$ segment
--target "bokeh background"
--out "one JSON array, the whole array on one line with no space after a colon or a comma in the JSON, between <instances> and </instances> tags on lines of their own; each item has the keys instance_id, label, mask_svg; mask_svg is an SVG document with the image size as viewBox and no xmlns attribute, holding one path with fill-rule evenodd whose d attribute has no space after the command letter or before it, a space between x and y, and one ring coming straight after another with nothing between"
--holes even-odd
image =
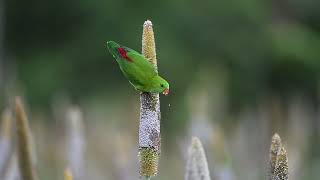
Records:
<instances>
[{"instance_id":1,"label":"bokeh background","mask_svg":"<svg viewBox=\"0 0 320 180\"><path fill-rule=\"evenodd\" d=\"M27 107L32 129L37 157L37 168L41 179L60 179L73 151L69 149L71 135L67 120L74 106L80 107L83 121L74 134L80 140L76 142L79 164L83 163L85 176L93 180L107 179L112 180L138 179L137 150L139 115L139 95L122 75L117 65L106 49L106 41L113 40L136 50L141 51L141 38L143 22L148 18L153 22L156 41L159 71L170 83L170 96L161 96L162 122L161 120L162 148L159 175L156 180L183 179L185 169L187 148L192 136L198 136L203 142L208 158L211 176L221 180L250 180L267 179L268 171L268 154L271 137L276 131L282 138L289 156L290 180L319 179L320 175L320 80L320 0L206 0L202 1L170 0L153 1L105 0L72 0L38 1L0 0L0 105L1 111L9 106L13 97L17 95L22 96Z\"/></svg>"}]
</instances>

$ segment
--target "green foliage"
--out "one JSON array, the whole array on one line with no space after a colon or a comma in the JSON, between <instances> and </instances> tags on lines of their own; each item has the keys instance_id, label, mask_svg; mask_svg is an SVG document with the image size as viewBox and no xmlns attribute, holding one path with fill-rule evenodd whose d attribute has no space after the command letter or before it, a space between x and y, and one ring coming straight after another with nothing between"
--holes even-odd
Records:
<instances>
[{"instance_id":1,"label":"green foliage","mask_svg":"<svg viewBox=\"0 0 320 180\"><path fill-rule=\"evenodd\" d=\"M205 64L213 67L217 63L223 65L230 76L230 101L238 108L245 103L249 103L256 98L265 95L265 88L277 89L278 84L268 82L275 68L280 70L280 76L287 76L286 67L278 66L278 62L285 58L290 64L297 60L319 70L320 64L317 60L320 43L319 36L319 27L314 19L319 18L319 11L309 6L307 2L294 1L286 2L283 8L290 7L292 11L296 13L295 17L281 13L281 9L275 1L270 5L263 1L251 0L239 1L208 1L200 3L196 2L172 1L151 2L147 1L134 2L130 1L71 1L65 2L60 0L39 2L34 0L22 3L15 0L6 2L6 41L5 45L8 57L13 57L18 67L18 76L28 95L32 95L31 104L40 105L50 99L51 95L58 91L70 93L77 99L86 96L91 96L102 90L107 94L119 88L125 89L123 78L106 52L105 45L106 40L112 38L126 44L134 49L140 49L140 43L138 38L140 34L139 23L146 18L151 18L155 23L155 31L160 32L157 36L160 64L163 68L162 73L175 83L176 101L185 89L191 85L190 79L194 74L200 65ZM316 77L319 71L308 70L308 72L301 74L303 81L308 84L316 84L313 79L308 79L309 73ZM273 13L274 6L278 18L283 19L283 25L279 26ZM307 92L315 92L316 88L310 89L298 89Z\"/></svg>"}]
</instances>

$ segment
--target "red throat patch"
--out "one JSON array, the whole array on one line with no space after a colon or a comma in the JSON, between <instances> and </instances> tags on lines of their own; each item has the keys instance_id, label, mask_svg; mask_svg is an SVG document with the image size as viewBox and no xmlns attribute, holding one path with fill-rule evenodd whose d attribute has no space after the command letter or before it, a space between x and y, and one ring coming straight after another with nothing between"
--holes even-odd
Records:
<instances>
[{"instance_id":1,"label":"red throat patch","mask_svg":"<svg viewBox=\"0 0 320 180\"><path fill-rule=\"evenodd\" d=\"M118 47L120 48L117 48L117 49L121 56L129 62L133 62L132 61L127 55L126 51L122 48Z\"/></svg>"}]
</instances>

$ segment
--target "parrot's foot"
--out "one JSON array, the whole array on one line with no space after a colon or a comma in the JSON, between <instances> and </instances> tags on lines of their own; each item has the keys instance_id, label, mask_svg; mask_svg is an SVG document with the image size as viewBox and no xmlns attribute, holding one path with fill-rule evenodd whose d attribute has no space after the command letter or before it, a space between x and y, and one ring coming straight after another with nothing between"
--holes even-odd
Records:
<instances>
[{"instance_id":1,"label":"parrot's foot","mask_svg":"<svg viewBox=\"0 0 320 180\"><path fill-rule=\"evenodd\" d=\"M140 95L146 93L147 93L149 92L140 91Z\"/></svg>"},{"instance_id":2,"label":"parrot's foot","mask_svg":"<svg viewBox=\"0 0 320 180\"><path fill-rule=\"evenodd\" d=\"M143 94L144 92L138 88L134 88L137 90L135 91L139 91L139 94Z\"/></svg>"}]
</instances>

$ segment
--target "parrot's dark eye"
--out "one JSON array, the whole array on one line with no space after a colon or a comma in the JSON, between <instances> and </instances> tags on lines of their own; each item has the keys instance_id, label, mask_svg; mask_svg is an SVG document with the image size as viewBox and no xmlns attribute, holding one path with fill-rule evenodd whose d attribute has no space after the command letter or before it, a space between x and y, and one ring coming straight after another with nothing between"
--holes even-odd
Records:
<instances>
[{"instance_id":1,"label":"parrot's dark eye","mask_svg":"<svg viewBox=\"0 0 320 180\"><path fill-rule=\"evenodd\" d=\"M162 87L164 87L164 85L162 84L159 85Z\"/></svg>"}]
</instances>

